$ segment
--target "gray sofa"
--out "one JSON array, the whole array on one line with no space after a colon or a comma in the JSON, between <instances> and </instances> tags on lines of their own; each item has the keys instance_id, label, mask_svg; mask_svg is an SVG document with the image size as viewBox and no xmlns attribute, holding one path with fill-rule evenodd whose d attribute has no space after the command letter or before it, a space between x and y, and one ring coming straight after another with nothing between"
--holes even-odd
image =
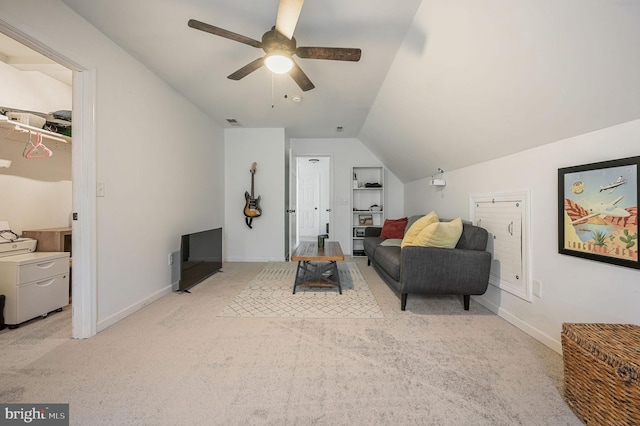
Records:
<instances>
[{"instance_id":1,"label":"gray sofa","mask_svg":"<svg viewBox=\"0 0 640 426\"><path fill-rule=\"evenodd\" d=\"M368 264L373 266L381 277L389 286L400 294L401 302L401 310L405 310L408 294L451 294L463 296L465 310L469 310L470 295L483 295L488 287L491 259L491 254L486 251L488 236L486 229L469 224L463 224L463 233L454 249L430 247L404 246L404 247L379 245L383 240L380 236L382 227L369 227L365 228L364 247L365 254L368 258Z\"/></svg>"}]
</instances>

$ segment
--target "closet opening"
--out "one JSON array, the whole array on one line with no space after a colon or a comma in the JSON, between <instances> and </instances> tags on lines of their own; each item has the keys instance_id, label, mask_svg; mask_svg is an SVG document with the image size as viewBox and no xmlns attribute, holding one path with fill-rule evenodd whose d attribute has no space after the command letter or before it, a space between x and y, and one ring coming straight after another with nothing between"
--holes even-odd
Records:
<instances>
[{"instance_id":1,"label":"closet opening","mask_svg":"<svg viewBox=\"0 0 640 426\"><path fill-rule=\"evenodd\" d=\"M4 34L0 34L0 85L3 94L0 99L0 157L4 163L0 176L4 201L0 206L0 227L10 232L8 239L4 234L0 240L0 273L4 278L0 284L0 294L4 294L3 315L4 321L11 329L29 325L34 318L46 317L52 312L65 312L70 319L72 296L72 244L71 240L72 190L72 71Z\"/></svg>"},{"instance_id":2,"label":"closet opening","mask_svg":"<svg viewBox=\"0 0 640 426\"><path fill-rule=\"evenodd\" d=\"M95 73L82 67L51 50L40 40L16 29L0 18L0 158L0 185L3 189L3 201L0 205L0 221L18 234L20 238L37 240L36 253L55 253L67 255L68 303L61 308L68 311L70 337L87 338L96 334L95 225L95 191L91 191L88 185L95 185L95 146L93 109L95 92ZM30 312L23 310L20 320L32 314L35 320L50 306L44 305ZM36 302L28 304L36 306L51 295L41 295L28 289ZM60 285L55 277L37 277L52 279L52 288ZM18 326L29 327L30 320ZM55 269L62 276L66 271ZM58 288L55 298L61 296ZM60 267L58 258L56 268Z\"/></svg>"}]
</instances>

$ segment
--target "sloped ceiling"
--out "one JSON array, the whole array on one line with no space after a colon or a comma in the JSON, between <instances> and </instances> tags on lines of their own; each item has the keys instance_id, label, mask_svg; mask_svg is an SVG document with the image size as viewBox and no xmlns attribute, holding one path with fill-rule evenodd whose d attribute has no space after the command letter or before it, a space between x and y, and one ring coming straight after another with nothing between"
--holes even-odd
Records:
<instances>
[{"instance_id":1,"label":"sloped ceiling","mask_svg":"<svg viewBox=\"0 0 640 426\"><path fill-rule=\"evenodd\" d=\"M359 137L400 179L406 182L434 174L439 167L446 171L485 161L635 119L640 118L640 1L566 0L559 1L513 0L424 0L370 111Z\"/></svg>"},{"instance_id":2,"label":"sloped ceiling","mask_svg":"<svg viewBox=\"0 0 640 426\"><path fill-rule=\"evenodd\" d=\"M257 39L274 24L278 0L187 0L170 2L153 0L63 0L67 4L225 127L227 118L235 118L246 127L285 127L291 137L359 137L404 183L432 175L437 169L452 170L613 125L640 118L640 0L403 0L394 2L378 0L306 0L295 34L299 45L310 45L363 48L361 63L299 60L300 65L318 87L302 94L304 101L296 105L281 96L297 92L294 82L274 81L264 68L239 81L228 80L225 76L261 55L260 50L188 28L187 19L194 18ZM344 126L344 132L336 133L336 126Z\"/></svg>"}]
</instances>

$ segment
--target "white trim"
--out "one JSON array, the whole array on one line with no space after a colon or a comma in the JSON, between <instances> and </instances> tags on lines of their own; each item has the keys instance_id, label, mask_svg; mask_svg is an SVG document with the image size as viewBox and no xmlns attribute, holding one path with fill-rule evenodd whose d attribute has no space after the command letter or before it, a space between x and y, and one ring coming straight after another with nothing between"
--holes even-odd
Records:
<instances>
[{"instance_id":1,"label":"white trim","mask_svg":"<svg viewBox=\"0 0 640 426\"><path fill-rule=\"evenodd\" d=\"M158 300L164 296L172 293L172 285L168 285L154 294L135 303L101 321L97 325L97 330L102 331L138 311L148 305Z\"/></svg>"},{"instance_id":2,"label":"white trim","mask_svg":"<svg viewBox=\"0 0 640 426\"><path fill-rule=\"evenodd\" d=\"M555 339L524 321L502 308L492 302L484 296L472 296L472 299L513 325L551 349L560 354L562 354L562 347L561 342Z\"/></svg>"},{"instance_id":3,"label":"white trim","mask_svg":"<svg viewBox=\"0 0 640 426\"><path fill-rule=\"evenodd\" d=\"M92 69L82 71L74 71L73 86L73 123L74 139L72 153L73 187L73 210L78 216L78 220L73 220L72 248L74 246L72 290L73 298L72 337L77 338L89 338L97 333L97 278L96 273L97 255L96 206L96 172L95 107L96 74Z\"/></svg>"},{"instance_id":4,"label":"white trim","mask_svg":"<svg viewBox=\"0 0 640 426\"><path fill-rule=\"evenodd\" d=\"M39 40L36 35L31 35L30 29L22 25L18 26L13 25L0 17L0 31L11 38L56 62L61 65L74 71L82 70L84 67L75 62Z\"/></svg>"},{"instance_id":5,"label":"white trim","mask_svg":"<svg viewBox=\"0 0 640 426\"><path fill-rule=\"evenodd\" d=\"M275 262L286 262L284 256L279 258L274 257L270 258L254 257L234 257L226 258L224 262L230 262L249 263L254 262L258 263Z\"/></svg>"}]
</instances>

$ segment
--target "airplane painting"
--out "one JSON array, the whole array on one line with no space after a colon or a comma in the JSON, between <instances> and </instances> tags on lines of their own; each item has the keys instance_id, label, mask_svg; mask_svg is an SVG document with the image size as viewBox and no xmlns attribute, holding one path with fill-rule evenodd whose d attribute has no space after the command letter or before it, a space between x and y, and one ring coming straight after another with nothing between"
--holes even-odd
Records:
<instances>
[{"instance_id":1,"label":"airplane painting","mask_svg":"<svg viewBox=\"0 0 640 426\"><path fill-rule=\"evenodd\" d=\"M621 175L616 181L607 185L603 186L600 187L600 192L604 191L605 190L610 190L609 193L613 193L614 190L618 187L624 184L626 184L626 179L625 181Z\"/></svg>"},{"instance_id":2,"label":"airplane painting","mask_svg":"<svg viewBox=\"0 0 640 426\"><path fill-rule=\"evenodd\" d=\"M585 207L588 212L591 212L587 216L581 217L571 222L573 224L580 223L585 221L590 218L597 216L604 218L608 216L619 218L628 217L632 214L628 211L620 207L616 207L616 204L623 199L623 196L620 196L611 203L600 203L593 205L587 204Z\"/></svg>"},{"instance_id":3,"label":"airplane painting","mask_svg":"<svg viewBox=\"0 0 640 426\"><path fill-rule=\"evenodd\" d=\"M559 169L559 253L566 254L640 269L638 258L638 201L639 197L638 186L638 171L640 167L640 156L631 158Z\"/></svg>"}]
</instances>

